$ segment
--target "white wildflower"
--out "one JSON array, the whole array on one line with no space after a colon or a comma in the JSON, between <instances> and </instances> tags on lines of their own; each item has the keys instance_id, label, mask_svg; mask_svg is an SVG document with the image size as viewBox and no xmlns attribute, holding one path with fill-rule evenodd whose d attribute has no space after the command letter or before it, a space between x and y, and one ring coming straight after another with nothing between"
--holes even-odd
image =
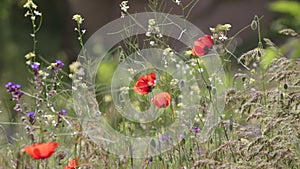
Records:
<instances>
[{"instance_id":1,"label":"white wildflower","mask_svg":"<svg viewBox=\"0 0 300 169\"><path fill-rule=\"evenodd\" d=\"M219 37L219 40L224 41L228 39L225 35L221 34Z\"/></svg>"},{"instance_id":2,"label":"white wildflower","mask_svg":"<svg viewBox=\"0 0 300 169\"><path fill-rule=\"evenodd\" d=\"M81 65L81 63L77 61L73 62L73 63L69 65L69 69L71 73L77 73L79 69L79 68Z\"/></svg>"},{"instance_id":3,"label":"white wildflower","mask_svg":"<svg viewBox=\"0 0 300 169\"><path fill-rule=\"evenodd\" d=\"M177 106L179 107L183 107L183 103L178 103Z\"/></svg>"},{"instance_id":4,"label":"white wildflower","mask_svg":"<svg viewBox=\"0 0 300 169\"><path fill-rule=\"evenodd\" d=\"M164 36L160 33L158 34L157 35L158 38L162 38Z\"/></svg>"},{"instance_id":5,"label":"white wildflower","mask_svg":"<svg viewBox=\"0 0 300 169\"><path fill-rule=\"evenodd\" d=\"M151 32L147 31L146 34L147 37L150 37L151 36Z\"/></svg>"},{"instance_id":6,"label":"white wildflower","mask_svg":"<svg viewBox=\"0 0 300 169\"><path fill-rule=\"evenodd\" d=\"M34 14L37 16L42 16L42 13L36 10L34 10Z\"/></svg>"},{"instance_id":7,"label":"white wildflower","mask_svg":"<svg viewBox=\"0 0 300 169\"><path fill-rule=\"evenodd\" d=\"M112 101L112 96L110 95L105 95L104 98L104 102L107 102L105 103L110 102Z\"/></svg>"},{"instance_id":8,"label":"white wildflower","mask_svg":"<svg viewBox=\"0 0 300 169\"><path fill-rule=\"evenodd\" d=\"M76 14L74 15L73 15L72 19L76 21L78 24L83 24L81 23L85 20L80 16L82 15Z\"/></svg>"},{"instance_id":9,"label":"white wildflower","mask_svg":"<svg viewBox=\"0 0 300 169\"><path fill-rule=\"evenodd\" d=\"M155 45L155 42L154 41L150 41L150 45L153 46Z\"/></svg>"},{"instance_id":10,"label":"white wildflower","mask_svg":"<svg viewBox=\"0 0 300 169\"><path fill-rule=\"evenodd\" d=\"M137 71L132 68L129 68L128 71L130 74L133 74Z\"/></svg>"},{"instance_id":11,"label":"white wildflower","mask_svg":"<svg viewBox=\"0 0 300 169\"><path fill-rule=\"evenodd\" d=\"M171 58L172 63L173 62L177 62L176 58L172 57Z\"/></svg>"},{"instance_id":12,"label":"white wildflower","mask_svg":"<svg viewBox=\"0 0 300 169\"><path fill-rule=\"evenodd\" d=\"M156 23L155 19L149 19L148 22L149 25L152 26L156 24Z\"/></svg>"},{"instance_id":13,"label":"white wildflower","mask_svg":"<svg viewBox=\"0 0 300 169\"><path fill-rule=\"evenodd\" d=\"M175 2L178 6L179 5L181 4L181 0L175 0Z\"/></svg>"},{"instance_id":14,"label":"white wildflower","mask_svg":"<svg viewBox=\"0 0 300 169\"><path fill-rule=\"evenodd\" d=\"M170 85L174 86L178 84L179 80L177 79L172 79L170 83Z\"/></svg>"},{"instance_id":15,"label":"white wildflower","mask_svg":"<svg viewBox=\"0 0 300 169\"><path fill-rule=\"evenodd\" d=\"M37 7L37 5L35 3L34 4L32 0L27 0L27 1L23 6L23 8L28 8L29 9L31 8L36 9Z\"/></svg>"},{"instance_id":16,"label":"white wildflower","mask_svg":"<svg viewBox=\"0 0 300 169\"><path fill-rule=\"evenodd\" d=\"M28 11L23 15L26 17L32 14Z\"/></svg>"},{"instance_id":17,"label":"white wildflower","mask_svg":"<svg viewBox=\"0 0 300 169\"><path fill-rule=\"evenodd\" d=\"M165 48L163 51L163 55L166 56L168 56L170 53L171 52L171 48Z\"/></svg>"},{"instance_id":18,"label":"white wildflower","mask_svg":"<svg viewBox=\"0 0 300 169\"><path fill-rule=\"evenodd\" d=\"M126 13L127 13L128 8L129 10L128 1L122 1L120 5L121 9L121 11L122 11Z\"/></svg>"},{"instance_id":19,"label":"white wildflower","mask_svg":"<svg viewBox=\"0 0 300 169\"><path fill-rule=\"evenodd\" d=\"M42 70L39 70L39 73L42 77L42 79L46 79L46 77L50 76L48 75L50 74Z\"/></svg>"},{"instance_id":20,"label":"white wildflower","mask_svg":"<svg viewBox=\"0 0 300 169\"><path fill-rule=\"evenodd\" d=\"M31 16L31 20L34 21L35 20L35 16Z\"/></svg>"},{"instance_id":21,"label":"white wildflower","mask_svg":"<svg viewBox=\"0 0 300 169\"><path fill-rule=\"evenodd\" d=\"M149 19L148 22L148 29L146 33L146 36L149 37L153 34L154 35L159 38L162 38L163 36L160 32L160 28L161 27L157 26L156 20L154 19Z\"/></svg>"},{"instance_id":22,"label":"white wildflower","mask_svg":"<svg viewBox=\"0 0 300 169\"><path fill-rule=\"evenodd\" d=\"M35 53L31 52L30 52L26 54L25 57L26 59L30 59L35 57L36 56Z\"/></svg>"},{"instance_id":23,"label":"white wildflower","mask_svg":"<svg viewBox=\"0 0 300 169\"><path fill-rule=\"evenodd\" d=\"M120 5L121 11L121 18L125 18L124 17L128 11L129 8L128 1L122 1Z\"/></svg>"}]
</instances>

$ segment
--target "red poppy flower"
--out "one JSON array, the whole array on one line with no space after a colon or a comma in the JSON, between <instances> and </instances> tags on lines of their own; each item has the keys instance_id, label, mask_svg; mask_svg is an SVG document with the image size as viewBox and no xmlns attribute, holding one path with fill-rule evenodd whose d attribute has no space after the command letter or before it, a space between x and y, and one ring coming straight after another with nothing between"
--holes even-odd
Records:
<instances>
[{"instance_id":1,"label":"red poppy flower","mask_svg":"<svg viewBox=\"0 0 300 169\"><path fill-rule=\"evenodd\" d=\"M148 94L153 88L155 84L156 76L157 75L153 72L147 75L144 75L138 78L137 82L136 83L134 86L134 88L135 92L136 92L140 94Z\"/></svg>"},{"instance_id":2,"label":"red poppy flower","mask_svg":"<svg viewBox=\"0 0 300 169\"><path fill-rule=\"evenodd\" d=\"M78 164L79 158L77 159L71 159L73 160L69 161L68 165L63 169L76 169L76 168Z\"/></svg>"},{"instance_id":3,"label":"red poppy flower","mask_svg":"<svg viewBox=\"0 0 300 169\"><path fill-rule=\"evenodd\" d=\"M31 156L32 158L36 159L40 159L49 158L55 151L58 145L58 143L54 142L51 142L47 143L42 143L30 145L24 147L25 152Z\"/></svg>"},{"instance_id":4,"label":"red poppy flower","mask_svg":"<svg viewBox=\"0 0 300 169\"><path fill-rule=\"evenodd\" d=\"M209 35L204 35L204 36L199 38L199 39L194 42L194 46L192 50L192 55L195 56L202 56L207 54L209 50L210 49L211 49L213 45L213 41L211 36Z\"/></svg>"},{"instance_id":5,"label":"red poppy flower","mask_svg":"<svg viewBox=\"0 0 300 169\"><path fill-rule=\"evenodd\" d=\"M170 104L171 100L171 95L167 92L162 92L154 96L151 100L152 103L155 104L156 107L160 108L164 108L168 106Z\"/></svg>"}]
</instances>

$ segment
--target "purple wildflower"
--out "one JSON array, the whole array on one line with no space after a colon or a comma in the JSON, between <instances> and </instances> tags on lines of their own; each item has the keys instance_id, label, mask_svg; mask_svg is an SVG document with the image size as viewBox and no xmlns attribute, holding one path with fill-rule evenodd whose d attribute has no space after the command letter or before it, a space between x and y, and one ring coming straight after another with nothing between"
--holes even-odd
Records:
<instances>
[{"instance_id":1,"label":"purple wildflower","mask_svg":"<svg viewBox=\"0 0 300 169\"><path fill-rule=\"evenodd\" d=\"M171 136L169 135L163 135L161 138L161 142L163 142L167 140L171 140Z\"/></svg>"},{"instance_id":2,"label":"purple wildflower","mask_svg":"<svg viewBox=\"0 0 300 169\"><path fill-rule=\"evenodd\" d=\"M15 90L21 89L21 85L19 84L16 84L12 85L12 88L17 89Z\"/></svg>"},{"instance_id":3,"label":"purple wildflower","mask_svg":"<svg viewBox=\"0 0 300 169\"><path fill-rule=\"evenodd\" d=\"M56 60L56 65L58 68L62 68L64 65L64 63L60 60Z\"/></svg>"},{"instance_id":4,"label":"purple wildflower","mask_svg":"<svg viewBox=\"0 0 300 169\"><path fill-rule=\"evenodd\" d=\"M34 118L35 114L34 112L27 112L27 117L28 117L32 119Z\"/></svg>"},{"instance_id":5,"label":"purple wildflower","mask_svg":"<svg viewBox=\"0 0 300 169\"><path fill-rule=\"evenodd\" d=\"M67 111L64 109L62 109L60 113L62 115L66 115Z\"/></svg>"},{"instance_id":6,"label":"purple wildflower","mask_svg":"<svg viewBox=\"0 0 300 169\"><path fill-rule=\"evenodd\" d=\"M13 84L12 82L9 82L5 84L5 88L9 89Z\"/></svg>"},{"instance_id":7,"label":"purple wildflower","mask_svg":"<svg viewBox=\"0 0 300 169\"><path fill-rule=\"evenodd\" d=\"M30 66L33 70L36 76L38 73L40 65L36 63L32 64Z\"/></svg>"},{"instance_id":8,"label":"purple wildflower","mask_svg":"<svg viewBox=\"0 0 300 169\"><path fill-rule=\"evenodd\" d=\"M10 92L16 91L20 89L21 87L21 85L12 83L13 82L8 82L5 86L8 90Z\"/></svg>"},{"instance_id":9,"label":"purple wildflower","mask_svg":"<svg viewBox=\"0 0 300 169\"><path fill-rule=\"evenodd\" d=\"M21 85L12 83L13 82L8 82L5 86L7 90L7 91L11 93L13 97L13 100L19 100L20 98L24 93L20 91L21 87Z\"/></svg>"},{"instance_id":10,"label":"purple wildflower","mask_svg":"<svg viewBox=\"0 0 300 169\"><path fill-rule=\"evenodd\" d=\"M31 64L30 67L35 71L39 69L39 64L35 63L33 64Z\"/></svg>"},{"instance_id":11,"label":"purple wildflower","mask_svg":"<svg viewBox=\"0 0 300 169\"><path fill-rule=\"evenodd\" d=\"M199 129L196 125L194 128L193 126L193 130L196 134L199 133Z\"/></svg>"}]
</instances>

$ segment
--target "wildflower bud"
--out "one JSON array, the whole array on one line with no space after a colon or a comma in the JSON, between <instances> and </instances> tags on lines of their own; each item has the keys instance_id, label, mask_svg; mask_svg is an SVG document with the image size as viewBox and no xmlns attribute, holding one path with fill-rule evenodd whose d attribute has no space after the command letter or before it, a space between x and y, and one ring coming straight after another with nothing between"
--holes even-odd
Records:
<instances>
[{"instance_id":1,"label":"wildflower bud","mask_svg":"<svg viewBox=\"0 0 300 169\"><path fill-rule=\"evenodd\" d=\"M252 30L256 30L257 28L257 21L256 20L252 20L251 24L251 28Z\"/></svg>"},{"instance_id":2,"label":"wildflower bud","mask_svg":"<svg viewBox=\"0 0 300 169\"><path fill-rule=\"evenodd\" d=\"M206 87L209 91L213 88L212 87L211 85L207 85Z\"/></svg>"},{"instance_id":3,"label":"wildflower bud","mask_svg":"<svg viewBox=\"0 0 300 169\"><path fill-rule=\"evenodd\" d=\"M217 91L216 92L216 87L212 87L212 94L215 95Z\"/></svg>"},{"instance_id":4,"label":"wildflower bud","mask_svg":"<svg viewBox=\"0 0 300 169\"><path fill-rule=\"evenodd\" d=\"M25 128L25 130L30 131L31 129L32 128L28 125L26 125Z\"/></svg>"},{"instance_id":5,"label":"wildflower bud","mask_svg":"<svg viewBox=\"0 0 300 169\"><path fill-rule=\"evenodd\" d=\"M285 83L283 87L285 88L283 89L288 89L288 84Z\"/></svg>"},{"instance_id":6,"label":"wildflower bud","mask_svg":"<svg viewBox=\"0 0 300 169\"><path fill-rule=\"evenodd\" d=\"M58 160L62 160L63 159L67 156L68 156L68 153L61 152L60 151L56 157Z\"/></svg>"},{"instance_id":7,"label":"wildflower bud","mask_svg":"<svg viewBox=\"0 0 300 169\"><path fill-rule=\"evenodd\" d=\"M32 124L36 123L35 122L35 118L33 117L35 117L35 113L33 112L27 112L27 117L29 118L29 122Z\"/></svg>"},{"instance_id":8,"label":"wildflower bud","mask_svg":"<svg viewBox=\"0 0 300 169\"><path fill-rule=\"evenodd\" d=\"M23 115L21 118L22 123L23 122L27 121L26 120L26 119Z\"/></svg>"}]
</instances>

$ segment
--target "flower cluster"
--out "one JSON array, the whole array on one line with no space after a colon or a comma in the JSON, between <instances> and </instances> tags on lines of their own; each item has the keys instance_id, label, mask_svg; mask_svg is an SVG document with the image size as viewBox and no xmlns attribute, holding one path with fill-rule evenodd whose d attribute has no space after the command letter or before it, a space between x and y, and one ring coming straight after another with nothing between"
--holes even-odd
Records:
<instances>
[{"instance_id":1,"label":"flower cluster","mask_svg":"<svg viewBox=\"0 0 300 169\"><path fill-rule=\"evenodd\" d=\"M5 88L6 88L8 92L12 94L12 99L16 101L19 101L22 95L24 94L21 90L21 86L20 84L16 84L12 82L8 82L5 86Z\"/></svg>"},{"instance_id":2,"label":"flower cluster","mask_svg":"<svg viewBox=\"0 0 300 169\"><path fill-rule=\"evenodd\" d=\"M16 101L17 102L14 108L15 111L20 112L22 111L22 106L20 102L21 97L24 93L21 90L21 86L20 84L16 84L12 82L8 82L5 86L5 87L7 90L12 96L12 100Z\"/></svg>"},{"instance_id":3,"label":"flower cluster","mask_svg":"<svg viewBox=\"0 0 300 169\"><path fill-rule=\"evenodd\" d=\"M34 81L34 87L36 92L32 95L28 94L29 97L32 96L36 99L34 111L27 111L31 109L26 105L21 103L20 98L24 94L21 90L21 85L12 82L8 82L5 86L7 90L12 96L12 100L17 102L14 108L15 111L20 112L24 115L21 119L22 122L25 126L26 134L31 138L32 142L35 142L39 139L35 137L47 131L48 130L36 130L34 126L45 125L49 125L49 121L52 120L52 124L56 127L63 122L63 117L68 112L64 109L60 110L58 113L52 104L47 102L46 105L53 113L57 112L57 121L54 120L55 115L50 115L42 108L41 104L44 100L43 96L50 96L51 92L54 93L54 86L58 83L56 79L60 70L61 70L64 65L62 61L58 60L54 63L51 64L48 68L53 70L52 77L52 85L50 89L45 91L39 87L45 84L41 77L44 74L40 67L40 62L31 62L31 59L35 57L35 53L30 53L25 56L31 63L29 68L33 71ZM55 151L59 143L53 142L48 143L39 143L31 145L25 146L24 149L25 152L35 159L40 159L49 158Z\"/></svg>"},{"instance_id":4,"label":"flower cluster","mask_svg":"<svg viewBox=\"0 0 300 169\"><path fill-rule=\"evenodd\" d=\"M72 19L76 21L78 23L76 24L80 24L79 25L83 23L84 19L80 16L82 15L76 14L74 15L73 15Z\"/></svg>"},{"instance_id":5,"label":"flower cluster","mask_svg":"<svg viewBox=\"0 0 300 169\"><path fill-rule=\"evenodd\" d=\"M31 8L36 9L37 7L37 5L31 0L27 0L27 1L23 6L23 8L27 8L30 9Z\"/></svg>"},{"instance_id":6,"label":"flower cluster","mask_svg":"<svg viewBox=\"0 0 300 169\"><path fill-rule=\"evenodd\" d=\"M55 84L56 86L56 82L58 75L59 71L61 70L64 65L64 63L60 60L56 60L56 62L51 64L51 65L46 68L48 69L52 69L53 72L51 82L52 84L51 89L49 94L50 96L57 91L54 90Z\"/></svg>"},{"instance_id":7,"label":"flower cluster","mask_svg":"<svg viewBox=\"0 0 300 169\"><path fill-rule=\"evenodd\" d=\"M121 17L123 18L127 13L129 8L128 3L128 1L122 1L120 5L121 13Z\"/></svg>"},{"instance_id":8,"label":"flower cluster","mask_svg":"<svg viewBox=\"0 0 300 169\"><path fill-rule=\"evenodd\" d=\"M213 38L217 40L215 41L223 42L227 40L228 39L227 34L228 31L230 30L231 26L230 24L226 24L222 25L220 24L218 25L214 28L210 28L210 30L212 33L213 34Z\"/></svg>"},{"instance_id":9,"label":"flower cluster","mask_svg":"<svg viewBox=\"0 0 300 169\"><path fill-rule=\"evenodd\" d=\"M151 38L152 40L150 40L150 45L153 46L155 45L155 41L153 39L156 38L162 38L163 36L160 30L160 28L158 24L157 24L155 19L149 19L148 22L148 29L146 33L146 36Z\"/></svg>"},{"instance_id":10,"label":"flower cluster","mask_svg":"<svg viewBox=\"0 0 300 169\"><path fill-rule=\"evenodd\" d=\"M155 86L156 82L156 75L153 71L152 73L146 75L140 76L134 86L134 90L136 93L146 95L144 94L149 94ZM167 92L163 92L156 94L151 100L151 101L156 107L160 108L164 108L168 107L171 101L171 95Z\"/></svg>"}]
</instances>

